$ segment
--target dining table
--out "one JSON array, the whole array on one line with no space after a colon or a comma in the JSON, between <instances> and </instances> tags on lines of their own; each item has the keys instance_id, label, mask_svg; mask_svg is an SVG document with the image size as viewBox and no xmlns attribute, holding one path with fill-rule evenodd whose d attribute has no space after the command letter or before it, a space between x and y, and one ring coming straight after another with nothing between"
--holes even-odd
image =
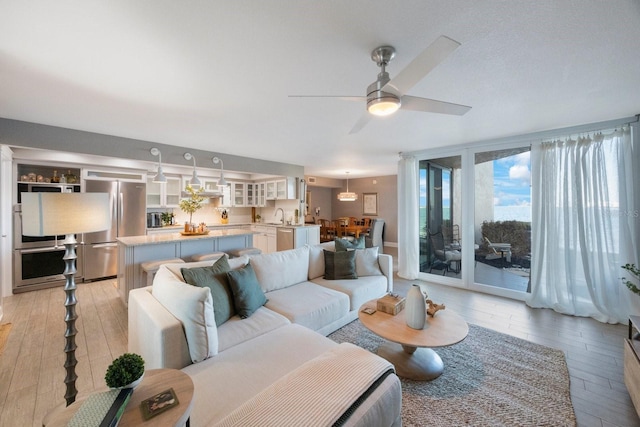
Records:
<instances>
[{"instance_id":1,"label":"dining table","mask_svg":"<svg viewBox=\"0 0 640 427\"><path fill-rule=\"evenodd\" d=\"M369 232L370 227L362 225L340 225L338 230L334 224L327 226L328 231L333 233L337 237L348 235L352 235L359 239L360 234Z\"/></svg>"}]
</instances>

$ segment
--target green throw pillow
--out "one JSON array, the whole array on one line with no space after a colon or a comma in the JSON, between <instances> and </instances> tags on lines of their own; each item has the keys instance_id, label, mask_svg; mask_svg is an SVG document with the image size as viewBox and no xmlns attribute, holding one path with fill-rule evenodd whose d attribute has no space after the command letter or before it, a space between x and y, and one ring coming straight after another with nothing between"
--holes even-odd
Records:
<instances>
[{"instance_id":1,"label":"green throw pillow","mask_svg":"<svg viewBox=\"0 0 640 427\"><path fill-rule=\"evenodd\" d=\"M335 238L335 248L336 252L349 250L356 249L365 249L365 240L364 236L361 236L356 239L352 241L342 238Z\"/></svg>"},{"instance_id":2,"label":"green throw pillow","mask_svg":"<svg viewBox=\"0 0 640 427\"><path fill-rule=\"evenodd\" d=\"M236 309L239 316L244 319L249 317L258 309L266 303L267 299L259 284L253 268L250 263L245 266L237 270L232 270L227 272L227 276L229 280L229 284L233 294Z\"/></svg>"},{"instance_id":3,"label":"green throw pillow","mask_svg":"<svg viewBox=\"0 0 640 427\"><path fill-rule=\"evenodd\" d=\"M226 256L219 258L211 267L182 268L181 272L186 283L200 287L209 287L212 296L215 322L218 327L236 314L232 294L226 272L231 270Z\"/></svg>"},{"instance_id":4,"label":"green throw pillow","mask_svg":"<svg viewBox=\"0 0 640 427\"><path fill-rule=\"evenodd\" d=\"M325 250L324 249L325 270L324 279L330 280L349 279L357 279L355 260L356 258L356 250L336 252Z\"/></svg>"}]
</instances>

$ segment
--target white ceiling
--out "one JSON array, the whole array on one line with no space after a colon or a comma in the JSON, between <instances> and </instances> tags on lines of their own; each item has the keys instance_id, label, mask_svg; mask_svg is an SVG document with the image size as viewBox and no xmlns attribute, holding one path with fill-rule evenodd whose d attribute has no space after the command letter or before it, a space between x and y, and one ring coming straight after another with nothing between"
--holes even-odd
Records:
<instances>
[{"instance_id":1,"label":"white ceiling","mask_svg":"<svg viewBox=\"0 0 640 427\"><path fill-rule=\"evenodd\" d=\"M0 116L9 118L305 166L306 174L342 178L348 169L351 177L395 174L399 151L413 151L626 117L640 113L640 3L636 0L511 0L507 1L449 0L288 0L145 1L113 0L96 2L0 0ZM287 95L362 95L379 71L369 54L379 44L392 44L398 52L387 70L392 78L442 33L460 42L461 46L408 93L474 107L462 117L399 110L393 117L373 120L355 136L348 133L365 109L364 104L336 99L297 99Z\"/></svg>"}]
</instances>

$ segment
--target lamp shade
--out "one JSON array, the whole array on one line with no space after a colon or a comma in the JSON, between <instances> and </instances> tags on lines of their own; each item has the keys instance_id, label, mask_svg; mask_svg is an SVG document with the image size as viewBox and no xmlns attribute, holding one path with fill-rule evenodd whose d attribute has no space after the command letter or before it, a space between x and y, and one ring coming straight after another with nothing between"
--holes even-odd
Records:
<instances>
[{"instance_id":1,"label":"lamp shade","mask_svg":"<svg viewBox=\"0 0 640 427\"><path fill-rule=\"evenodd\" d=\"M38 236L61 235L100 231L109 229L111 225L111 212L109 198L109 194L105 193L22 193L22 221L23 227L22 234L28 236Z\"/></svg>"}]
</instances>

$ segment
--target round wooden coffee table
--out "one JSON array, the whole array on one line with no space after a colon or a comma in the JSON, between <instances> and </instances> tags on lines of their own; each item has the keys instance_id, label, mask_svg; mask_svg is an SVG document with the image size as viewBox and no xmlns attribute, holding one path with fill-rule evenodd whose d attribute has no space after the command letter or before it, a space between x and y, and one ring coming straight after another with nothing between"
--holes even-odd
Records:
<instances>
[{"instance_id":1,"label":"round wooden coffee table","mask_svg":"<svg viewBox=\"0 0 640 427\"><path fill-rule=\"evenodd\" d=\"M380 311L370 314L365 313L361 310L367 307L375 309L377 300L372 300L367 302L360 307L358 316L362 324L372 332L390 342L382 344L378 349L378 355L386 359L394 365L397 374L401 377L417 380L432 380L441 375L444 369L444 364L441 357L431 348L449 346L455 344L463 340L468 335L468 326L465 320L455 312L449 309L439 310L434 317L427 316L427 322L424 329L420 330L412 329L406 325L405 314L404 310L394 316Z\"/></svg>"},{"instance_id":2,"label":"round wooden coffee table","mask_svg":"<svg viewBox=\"0 0 640 427\"><path fill-rule=\"evenodd\" d=\"M139 386L135 388L127 405L124 413L118 424L119 427L148 425L179 426L189 425L189 419L193 403L194 386L190 377L182 371L173 369L156 369L145 371L143 380ZM178 405L146 421L144 420L140 405L142 401L169 388L173 388L179 401ZM43 423L44 427L51 427L66 426L85 399L80 399L71 405L63 409L57 410L48 415Z\"/></svg>"}]
</instances>

